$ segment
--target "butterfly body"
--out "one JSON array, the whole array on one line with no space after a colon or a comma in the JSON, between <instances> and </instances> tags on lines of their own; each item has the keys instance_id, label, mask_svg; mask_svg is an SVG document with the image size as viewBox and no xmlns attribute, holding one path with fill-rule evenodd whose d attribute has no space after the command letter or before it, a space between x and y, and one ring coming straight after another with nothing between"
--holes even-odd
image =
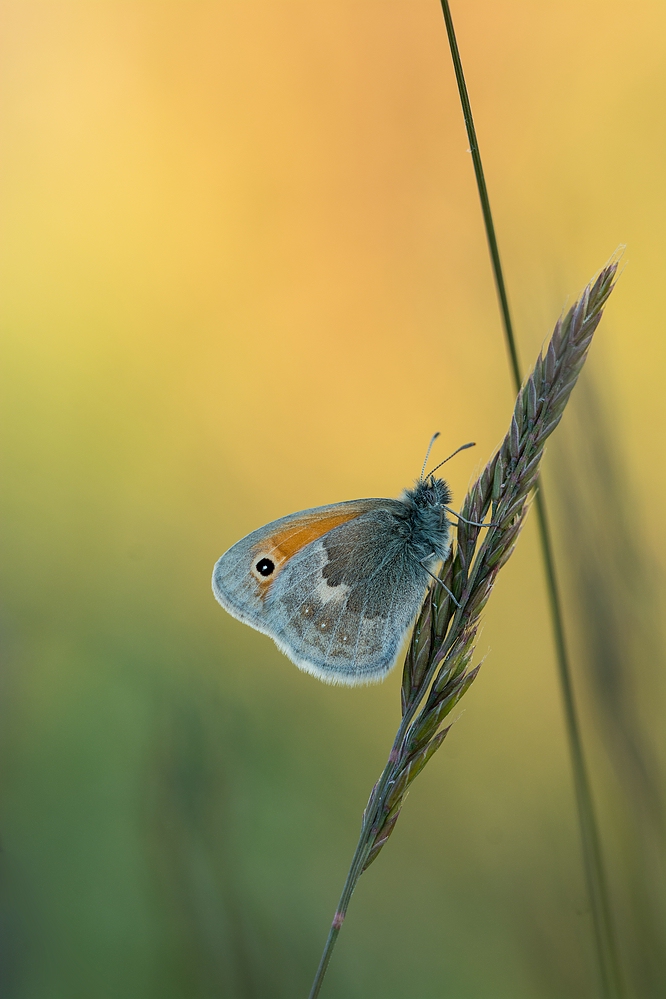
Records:
<instances>
[{"instance_id":1,"label":"butterfly body","mask_svg":"<svg viewBox=\"0 0 666 999\"><path fill-rule=\"evenodd\" d=\"M303 511L280 519L253 532L230 548L216 563L212 578L215 597L232 615L273 638L280 649L302 669L328 682L355 685L382 679L395 663L404 635L419 610L436 564L446 557L450 545L445 506L450 500L450 492L444 480L428 477L398 499L361 499Z\"/></svg>"}]
</instances>

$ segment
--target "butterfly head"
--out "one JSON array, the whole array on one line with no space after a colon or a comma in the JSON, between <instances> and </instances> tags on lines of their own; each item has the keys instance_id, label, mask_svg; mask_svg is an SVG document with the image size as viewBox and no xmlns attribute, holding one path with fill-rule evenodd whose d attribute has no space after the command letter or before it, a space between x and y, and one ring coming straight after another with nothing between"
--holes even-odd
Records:
<instances>
[{"instance_id":1,"label":"butterfly head","mask_svg":"<svg viewBox=\"0 0 666 999\"><path fill-rule=\"evenodd\" d=\"M431 475L424 479L419 479L413 488L405 491L401 499L405 509L405 522L409 530L409 544L418 559L426 561L433 555L435 562L445 559L450 545L449 538L450 525L446 515L446 506L450 503L452 496L448 483Z\"/></svg>"},{"instance_id":2,"label":"butterfly head","mask_svg":"<svg viewBox=\"0 0 666 999\"><path fill-rule=\"evenodd\" d=\"M413 489L407 491L406 495L411 497L418 508L441 510L451 502L452 496L449 486L443 479L430 475L426 478L418 480Z\"/></svg>"}]
</instances>

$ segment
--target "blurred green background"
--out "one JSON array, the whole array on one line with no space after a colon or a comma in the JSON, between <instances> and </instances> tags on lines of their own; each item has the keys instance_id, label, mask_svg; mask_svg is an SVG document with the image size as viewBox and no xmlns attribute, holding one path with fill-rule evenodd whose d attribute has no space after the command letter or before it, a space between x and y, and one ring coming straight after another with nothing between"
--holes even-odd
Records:
<instances>
[{"instance_id":1,"label":"blurred green background","mask_svg":"<svg viewBox=\"0 0 666 999\"><path fill-rule=\"evenodd\" d=\"M277 1L7 0L1 9L2 578L0 987L9 999L289 999L306 995L357 837L362 810L391 743L399 712L399 668L380 687L333 689L298 671L268 640L223 614L210 593L215 558L250 529L295 510L354 497L396 495L417 476L429 435L442 430L440 457L471 438L479 445L447 466L456 501L505 433L513 401L490 269L439 3L434 0ZM629 996L661 997L665 977L663 892L663 613L666 254L666 7L659 1L468 2L454 6L524 364L529 365L560 312L622 241L627 265L599 332L583 381L545 462L575 667ZM357 889L324 992L340 999L556 999L597 995L597 973L534 518L490 601L478 651L487 661L446 744L415 785L392 840Z\"/></svg>"}]
</instances>

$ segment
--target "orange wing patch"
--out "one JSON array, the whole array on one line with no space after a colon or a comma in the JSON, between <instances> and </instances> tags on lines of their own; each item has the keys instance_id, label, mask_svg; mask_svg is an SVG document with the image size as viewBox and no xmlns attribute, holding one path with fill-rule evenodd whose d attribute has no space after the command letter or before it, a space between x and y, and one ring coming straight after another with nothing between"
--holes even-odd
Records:
<instances>
[{"instance_id":1,"label":"orange wing patch","mask_svg":"<svg viewBox=\"0 0 666 999\"><path fill-rule=\"evenodd\" d=\"M306 516L300 523L292 523L265 539L253 549L252 573L258 585L258 596L264 597L281 569L289 559L308 544L318 539L336 527L360 516L362 511L357 510ZM269 562L273 566L268 575L264 574ZM264 562L264 573L257 568Z\"/></svg>"}]
</instances>

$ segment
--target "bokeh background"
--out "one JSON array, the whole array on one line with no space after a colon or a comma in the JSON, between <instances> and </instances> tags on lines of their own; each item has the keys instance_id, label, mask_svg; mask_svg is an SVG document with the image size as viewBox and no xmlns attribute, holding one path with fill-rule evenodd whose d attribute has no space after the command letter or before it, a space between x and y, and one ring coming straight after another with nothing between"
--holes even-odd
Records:
<instances>
[{"instance_id":1,"label":"bokeh background","mask_svg":"<svg viewBox=\"0 0 666 999\"><path fill-rule=\"evenodd\" d=\"M399 668L380 687L332 689L299 672L266 638L227 617L212 599L209 579L215 558L250 529L297 509L362 496L395 496L417 476L429 435L440 429L439 459L469 438L479 443L446 467L457 502L504 433L514 401L472 173L439 4L434 0L167 0L5 0L1 8L2 433L1 993L12 999L270 999L306 995L356 839L363 807L399 722ZM546 477L581 708L629 996L663 996L664 562L666 295L666 9L662 2L469 0L454 6L523 360L528 365L559 314L620 243L627 243L624 268L572 406L547 455ZM444 747L415 785L392 840L360 883L332 963L326 997L555 999L598 995L597 973L540 561L533 518L488 607L479 648L485 664Z\"/></svg>"}]
</instances>

